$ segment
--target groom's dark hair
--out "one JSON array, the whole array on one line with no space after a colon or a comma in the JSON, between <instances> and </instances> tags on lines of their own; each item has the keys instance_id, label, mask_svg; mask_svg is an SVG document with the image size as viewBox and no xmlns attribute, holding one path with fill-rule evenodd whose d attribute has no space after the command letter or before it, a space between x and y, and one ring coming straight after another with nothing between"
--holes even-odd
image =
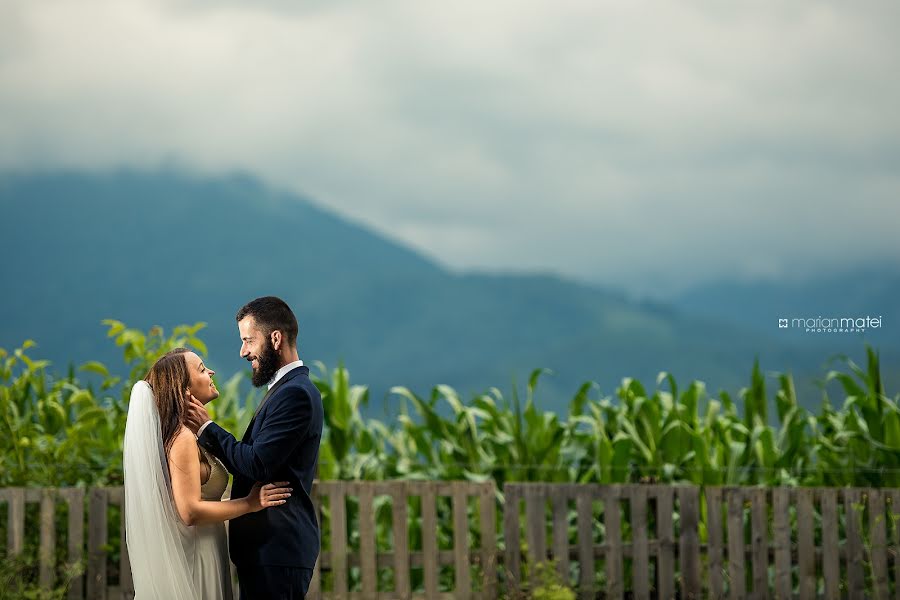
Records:
<instances>
[{"instance_id":1,"label":"groom's dark hair","mask_svg":"<svg viewBox=\"0 0 900 600\"><path fill-rule=\"evenodd\" d=\"M256 322L265 332L267 336L276 330L280 331L285 337L290 347L296 346L298 331L298 324L294 314L286 302L277 297L271 296L265 296L253 300L246 304L237 312L236 319L239 322L248 316L252 316Z\"/></svg>"}]
</instances>

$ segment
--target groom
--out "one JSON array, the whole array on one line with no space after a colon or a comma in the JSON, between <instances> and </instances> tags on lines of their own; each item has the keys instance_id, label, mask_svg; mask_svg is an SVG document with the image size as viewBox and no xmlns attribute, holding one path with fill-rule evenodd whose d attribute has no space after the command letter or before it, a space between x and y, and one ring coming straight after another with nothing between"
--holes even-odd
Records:
<instances>
[{"instance_id":1,"label":"groom","mask_svg":"<svg viewBox=\"0 0 900 600\"><path fill-rule=\"evenodd\" d=\"M230 556L237 569L242 600L275 599L302 599L307 592L319 551L320 535L315 509L310 497L323 428L323 408L320 394L308 377L308 369L298 357L297 346L298 325L294 314L283 300L270 296L253 300L238 311L236 318L242 343L240 355L252 364L252 382L255 387L267 386L268 390L240 442L211 420L203 405L193 399L188 411L188 426L198 434L198 443L221 460L234 477L231 498L246 496L255 482L289 481L293 491L286 504L230 520L229 531Z\"/></svg>"}]
</instances>

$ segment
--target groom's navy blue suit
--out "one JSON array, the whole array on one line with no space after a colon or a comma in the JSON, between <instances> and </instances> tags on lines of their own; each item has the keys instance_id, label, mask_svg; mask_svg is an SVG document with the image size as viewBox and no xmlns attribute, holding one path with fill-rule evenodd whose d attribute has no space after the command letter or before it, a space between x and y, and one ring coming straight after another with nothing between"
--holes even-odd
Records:
<instances>
[{"instance_id":1,"label":"groom's navy blue suit","mask_svg":"<svg viewBox=\"0 0 900 600\"><path fill-rule=\"evenodd\" d=\"M310 380L307 366L299 366L286 373L268 392L240 442L214 422L206 426L198 440L201 445L220 459L234 476L231 498L240 498L247 495L256 481L266 483L288 481L294 492L285 504L242 516L230 521L229 530L230 557L238 569L243 598L262 598L295 597L282 591L285 581L297 575L299 569L306 577L303 593L316 562L320 545L320 533L315 510L310 495L316 468L323 425L323 408L320 393Z\"/></svg>"}]
</instances>

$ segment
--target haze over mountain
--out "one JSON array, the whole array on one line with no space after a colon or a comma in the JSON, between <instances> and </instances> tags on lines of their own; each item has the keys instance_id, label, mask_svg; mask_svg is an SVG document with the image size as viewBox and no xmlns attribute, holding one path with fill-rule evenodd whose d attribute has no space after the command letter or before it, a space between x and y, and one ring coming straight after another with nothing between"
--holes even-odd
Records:
<instances>
[{"instance_id":1,"label":"haze over mountain","mask_svg":"<svg viewBox=\"0 0 900 600\"><path fill-rule=\"evenodd\" d=\"M900 303L897 296L900 291L900 266L895 262L885 261L880 263L860 265L857 269L817 274L797 273L794 279L776 282L772 281L744 282L718 281L693 287L671 298L671 304L687 313L698 314L735 323L757 331L771 331L779 318L825 319L836 318L881 317L887 332L900 322Z\"/></svg>"},{"instance_id":2,"label":"haze over mountain","mask_svg":"<svg viewBox=\"0 0 900 600\"><path fill-rule=\"evenodd\" d=\"M819 403L810 381L823 373L820 366L834 352L862 353L861 335L813 336L779 330L761 300L776 291L760 287L754 296L729 288L719 296L707 289L686 293L670 305L635 301L619 290L580 283L549 274L455 273L400 245L323 210L310 200L272 190L249 176L202 178L174 171L121 171L104 174L65 172L4 175L0 181L0 249L3 253L0 346L11 349L30 337L40 345L32 354L52 359L58 367L97 358L122 371L118 349L107 339L100 320L112 317L141 328L207 321L202 337L210 348L209 364L225 376L248 367L239 357L234 313L247 299L266 294L280 295L292 305L300 321L300 355L307 361L320 360L331 367L343 361L350 369L353 381L371 386L374 406L380 408L391 385L406 385L425 395L434 384L447 383L468 394L496 386L507 392L513 378L522 384L532 368L547 367L555 374L543 379L538 392L544 406L560 410L583 381L597 380L604 395L611 394L623 376L637 377L651 387L659 370L671 371L681 385L698 377L713 391L723 387L733 392L747 383L754 356L765 370L793 370L808 406ZM885 312L885 329L868 331L864 337L881 348L889 382L897 382L896 344L889 334L897 304L886 305L900 288L897 276L871 289L848 285L860 297L849 305L837 300L831 307ZM842 291L839 281L828 289L834 297Z\"/></svg>"}]
</instances>

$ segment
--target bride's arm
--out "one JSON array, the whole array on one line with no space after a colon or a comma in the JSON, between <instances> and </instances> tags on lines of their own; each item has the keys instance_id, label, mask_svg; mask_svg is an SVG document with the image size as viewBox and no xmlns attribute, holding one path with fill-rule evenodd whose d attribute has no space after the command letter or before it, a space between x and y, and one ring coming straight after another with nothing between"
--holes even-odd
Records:
<instances>
[{"instance_id":1,"label":"bride's arm","mask_svg":"<svg viewBox=\"0 0 900 600\"><path fill-rule=\"evenodd\" d=\"M286 488L287 483L255 486L247 497L223 501L205 501L201 499L200 470L199 450L193 434L189 429L183 428L175 439L169 454L169 469L176 508L181 519L186 525L197 525L229 520L250 512L255 512L268 507L283 504L290 495L290 488Z\"/></svg>"}]
</instances>

